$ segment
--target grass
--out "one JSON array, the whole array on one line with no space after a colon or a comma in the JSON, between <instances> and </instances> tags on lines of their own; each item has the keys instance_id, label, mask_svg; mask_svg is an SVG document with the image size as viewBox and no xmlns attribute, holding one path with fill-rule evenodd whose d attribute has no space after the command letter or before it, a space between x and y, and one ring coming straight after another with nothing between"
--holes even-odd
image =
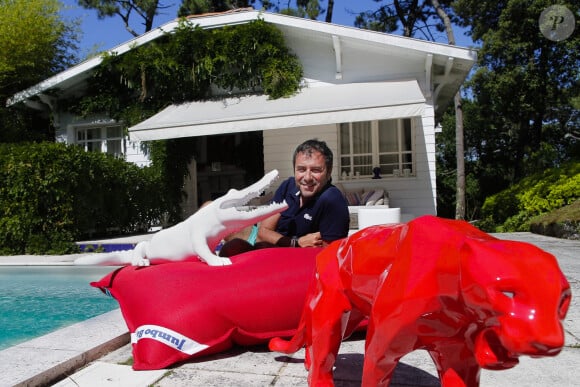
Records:
<instances>
[{"instance_id":1,"label":"grass","mask_svg":"<svg viewBox=\"0 0 580 387\"><path fill-rule=\"evenodd\" d=\"M129 357L128 359L122 362L116 363L120 365L125 365L132 366L134 362L134 361L133 357Z\"/></svg>"},{"instance_id":2,"label":"grass","mask_svg":"<svg viewBox=\"0 0 580 387\"><path fill-rule=\"evenodd\" d=\"M572 239L580 239L580 199L571 204L548 213L537 216L530 221L530 228L532 232L539 234L561 238Z\"/></svg>"}]
</instances>

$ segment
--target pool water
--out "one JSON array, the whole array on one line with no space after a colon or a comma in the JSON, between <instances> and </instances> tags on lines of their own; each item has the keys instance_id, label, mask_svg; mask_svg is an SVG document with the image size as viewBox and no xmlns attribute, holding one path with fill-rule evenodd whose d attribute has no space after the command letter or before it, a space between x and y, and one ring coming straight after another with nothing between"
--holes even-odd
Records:
<instances>
[{"instance_id":1,"label":"pool water","mask_svg":"<svg viewBox=\"0 0 580 387\"><path fill-rule=\"evenodd\" d=\"M112 267L39 266L38 266L1 266L0 271L0 350L48 333L59 329L118 308L117 300L105 295L99 290L90 286L89 282L98 280L116 268Z\"/></svg>"}]
</instances>

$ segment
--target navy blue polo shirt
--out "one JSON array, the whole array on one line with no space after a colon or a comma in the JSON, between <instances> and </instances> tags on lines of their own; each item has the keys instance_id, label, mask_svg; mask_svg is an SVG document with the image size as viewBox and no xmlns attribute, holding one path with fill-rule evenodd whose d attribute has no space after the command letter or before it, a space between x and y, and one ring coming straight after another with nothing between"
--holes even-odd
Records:
<instances>
[{"instance_id":1,"label":"navy blue polo shirt","mask_svg":"<svg viewBox=\"0 0 580 387\"><path fill-rule=\"evenodd\" d=\"M278 203L285 199L289 207L281 215L276 227L276 231L285 236L292 237L300 237L307 234L320 231L323 240L328 242L347 237L349 228L349 219L348 205L340 190L329 182L320 193L307 202L305 206L300 207L300 190L296 185L294 177L290 177L282 183L275 193L273 201Z\"/></svg>"}]
</instances>

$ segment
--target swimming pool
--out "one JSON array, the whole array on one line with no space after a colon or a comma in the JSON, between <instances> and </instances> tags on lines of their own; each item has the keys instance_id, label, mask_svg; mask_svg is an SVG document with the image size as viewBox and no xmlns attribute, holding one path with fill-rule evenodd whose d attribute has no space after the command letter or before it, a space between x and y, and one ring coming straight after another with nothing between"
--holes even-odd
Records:
<instances>
[{"instance_id":1,"label":"swimming pool","mask_svg":"<svg viewBox=\"0 0 580 387\"><path fill-rule=\"evenodd\" d=\"M0 350L48 333L61 328L87 319L118 308L117 301L88 284L92 281L98 280L116 268L110 267L43 266L0 266Z\"/></svg>"}]
</instances>

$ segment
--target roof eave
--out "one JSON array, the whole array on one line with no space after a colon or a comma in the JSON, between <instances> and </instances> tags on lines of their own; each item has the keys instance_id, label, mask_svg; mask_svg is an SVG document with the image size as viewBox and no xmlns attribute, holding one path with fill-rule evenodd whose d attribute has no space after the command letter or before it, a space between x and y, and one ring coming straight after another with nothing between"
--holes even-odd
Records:
<instances>
[{"instance_id":1,"label":"roof eave","mask_svg":"<svg viewBox=\"0 0 580 387\"><path fill-rule=\"evenodd\" d=\"M101 64L103 59L101 55L97 55L80 63L37 84L29 88L15 94L7 100L7 106L11 106L53 88L57 87L64 82L76 77L81 77L86 73ZM113 55L120 55L125 53L136 47L143 45L158 38L166 33L173 31L179 24L178 18L139 36L104 52ZM217 28L225 26L246 23L257 18L259 12L255 11L221 14L219 22L215 23L216 15L212 14L205 17L201 16L195 18L195 24L199 24L203 28Z\"/></svg>"},{"instance_id":2,"label":"roof eave","mask_svg":"<svg viewBox=\"0 0 580 387\"><path fill-rule=\"evenodd\" d=\"M203 28L218 28L229 25L243 24L261 18L265 21L273 24L302 29L343 37L347 37L420 52L426 55L439 55L475 63L476 57L476 51L472 49L382 33L329 23L296 17L252 10L242 10L244 11L203 15L187 18ZM89 59L12 96L7 102L8 107L33 97L50 89L57 88L64 83L78 77L80 82L87 76L88 72L101 64L103 56L99 55ZM134 48L154 40L165 34L174 30L179 24L178 18L157 28L106 51L106 53L119 55L127 52Z\"/></svg>"}]
</instances>

